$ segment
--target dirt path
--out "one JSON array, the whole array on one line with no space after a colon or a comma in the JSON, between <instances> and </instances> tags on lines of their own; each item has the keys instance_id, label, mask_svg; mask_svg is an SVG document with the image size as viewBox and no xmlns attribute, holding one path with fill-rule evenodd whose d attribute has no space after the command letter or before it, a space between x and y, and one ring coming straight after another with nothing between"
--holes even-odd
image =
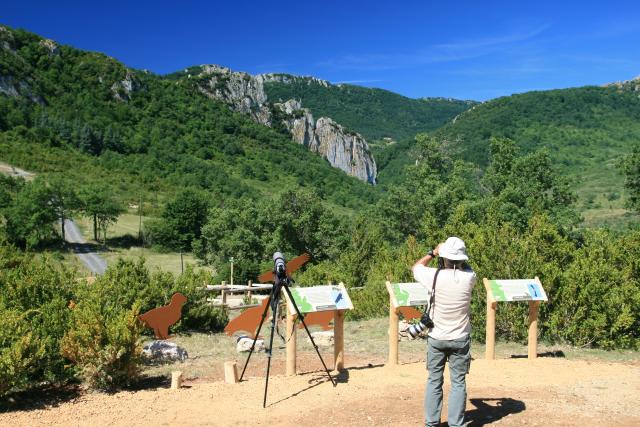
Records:
<instances>
[{"instance_id":1,"label":"dirt path","mask_svg":"<svg viewBox=\"0 0 640 427\"><path fill-rule=\"evenodd\" d=\"M133 392L81 394L61 403L43 408L23 410L0 414L0 425L156 425L281 425L288 426L327 425L384 426L389 425L422 426L422 400L426 375L424 363L411 363L394 368L346 365L350 368L340 375L337 387L333 388L323 372L306 373L295 377L272 376L270 380L267 408L262 410L263 377L252 377L240 384L231 385L220 382L194 382L179 390L156 388ZM467 418L471 426L485 425L582 426L640 426L640 408L637 397L640 393L640 364L575 361L553 358L540 358L534 361L515 359L490 361L474 360L468 380ZM444 404L443 421L447 418ZM446 379L445 394L449 390Z\"/></svg>"}]
</instances>

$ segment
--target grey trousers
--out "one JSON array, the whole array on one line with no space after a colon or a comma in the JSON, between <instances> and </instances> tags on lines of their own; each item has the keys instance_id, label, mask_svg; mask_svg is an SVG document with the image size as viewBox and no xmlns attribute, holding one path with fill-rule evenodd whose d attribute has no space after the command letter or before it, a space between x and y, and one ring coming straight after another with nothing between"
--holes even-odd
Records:
<instances>
[{"instance_id":1,"label":"grey trousers","mask_svg":"<svg viewBox=\"0 0 640 427\"><path fill-rule=\"evenodd\" d=\"M443 375L445 364L448 360L450 373L451 387L448 404L448 423L450 427L464 426L464 415L466 404L466 376L469 371L471 359L470 346L470 336L453 340L438 340L428 337L427 367L429 376L426 386L424 402L425 426L436 426L440 423L443 395Z\"/></svg>"}]
</instances>

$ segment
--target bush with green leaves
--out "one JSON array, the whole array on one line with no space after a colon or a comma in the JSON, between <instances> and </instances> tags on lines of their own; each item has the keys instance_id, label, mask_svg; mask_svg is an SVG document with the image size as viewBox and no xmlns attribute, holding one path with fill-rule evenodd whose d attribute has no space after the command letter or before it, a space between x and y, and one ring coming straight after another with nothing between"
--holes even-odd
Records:
<instances>
[{"instance_id":1,"label":"bush with green leaves","mask_svg":"<svg viewBox=\"0 0 640 427\"><path fill-rule=\"evenodd\" d=\"M21 312L15 309L10 309L0 306L0 315L3 320L3 326L0 330L0 396L10 391L29 387L36 377L40 361L44 359L46 352L44 343L29 329L29 322L24 318L32 313L28 312Z\"/></svg>"},{"instance_id":2,"label":"bush with green leaves","mask_svg":"<svg viewBox=\"0 0 640 427\"><path fill-rule=\"evenodd\" d=\"M63 382L72 377L73 373L60 353L59 341L68 330L70 311L68 306L73 297L74 277L73 272L61 266L51 258L22 253L12 246L0 241L0 317L4 321L0 338L0 383L4 384L3 390L20 388L29 384Z\"/></svg>"},{"instance_id":3,"label":"bush with green leaves","mask_svg":"<svg viewBox=\"0 0 640 427\"><path fill-rule=\"evenodd\" d=\"M605 231L587 232L582 246L575 251L574 260L564 271L562 287L555 295L554 306L550 314L550 327L555 338L581 346L598 346L606 349L621 348L640 348L640 232L636 231L622 236L615 236Z\"/></svg>"},{"instance_id":4,"label":"bush with green leaves","mask_svg":"<svg viewBox=\"0 0 640 427\"><path fill-rule=\"evenodd\" d=\"M137 318L140 306L136 303L130 308L122 307L112 300L109 286L105 286L99 280L92 284L81 285L79 291L79 301L73 310L70 329L61 342L61 353L67 358L75 363L79 376L91 387L97 389L110 389L131 384L139 375L142 349L140 339L142 326Z\"/></svg>"}]
</instances>

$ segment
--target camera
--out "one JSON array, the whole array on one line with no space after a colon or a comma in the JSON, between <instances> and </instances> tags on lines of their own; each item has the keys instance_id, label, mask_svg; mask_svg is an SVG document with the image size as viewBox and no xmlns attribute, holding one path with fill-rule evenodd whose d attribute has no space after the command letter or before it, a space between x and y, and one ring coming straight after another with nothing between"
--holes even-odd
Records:
<instances>
[{"instance_id":1,"label":"camera","mask_svg":"<svg viewBox=\"0 0 640 427\"><path fill-rule=\"evenodd\" d=\"M407 331L411 339L415 339L420 333L427 329L430 329L434 327L434 324L428 313L428 310L426 310L421 317L419 322L410 326Z\"/></svg>"}]
</instances>

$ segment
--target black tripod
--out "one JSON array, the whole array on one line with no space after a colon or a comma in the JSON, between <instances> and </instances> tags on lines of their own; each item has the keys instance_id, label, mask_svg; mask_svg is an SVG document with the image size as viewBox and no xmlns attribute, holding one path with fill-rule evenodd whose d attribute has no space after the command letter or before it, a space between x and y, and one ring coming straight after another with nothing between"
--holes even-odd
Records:
<instances>
[{"instance_id":1,"label":"black tripod","mask_svg":"<svg viewBox=\"0 0 640 427\"><path fill-rule=\"evenodd\" d=\"M270 341L268 349L268 358L263 405L264 409L266 406L267 392L271 360L274 331L276 325L279 302L283 287L305 329L307 334L319 357L326 372L334 387L336 384L323 360L318 348L313 339L304 320L304 317L297 306L289 288L290 279L286 274L284 267L280 269L276 260L276 268L274 272L274 285L268 298L268 302L263 312L261 320L255 335L254 340L244 366L240 379L241 382L254 349L260 331L266 317L269 308L271 307L272 313L272 319ZM285 266L283 261L282 266Z\"/></svg>"}]
</instances>

